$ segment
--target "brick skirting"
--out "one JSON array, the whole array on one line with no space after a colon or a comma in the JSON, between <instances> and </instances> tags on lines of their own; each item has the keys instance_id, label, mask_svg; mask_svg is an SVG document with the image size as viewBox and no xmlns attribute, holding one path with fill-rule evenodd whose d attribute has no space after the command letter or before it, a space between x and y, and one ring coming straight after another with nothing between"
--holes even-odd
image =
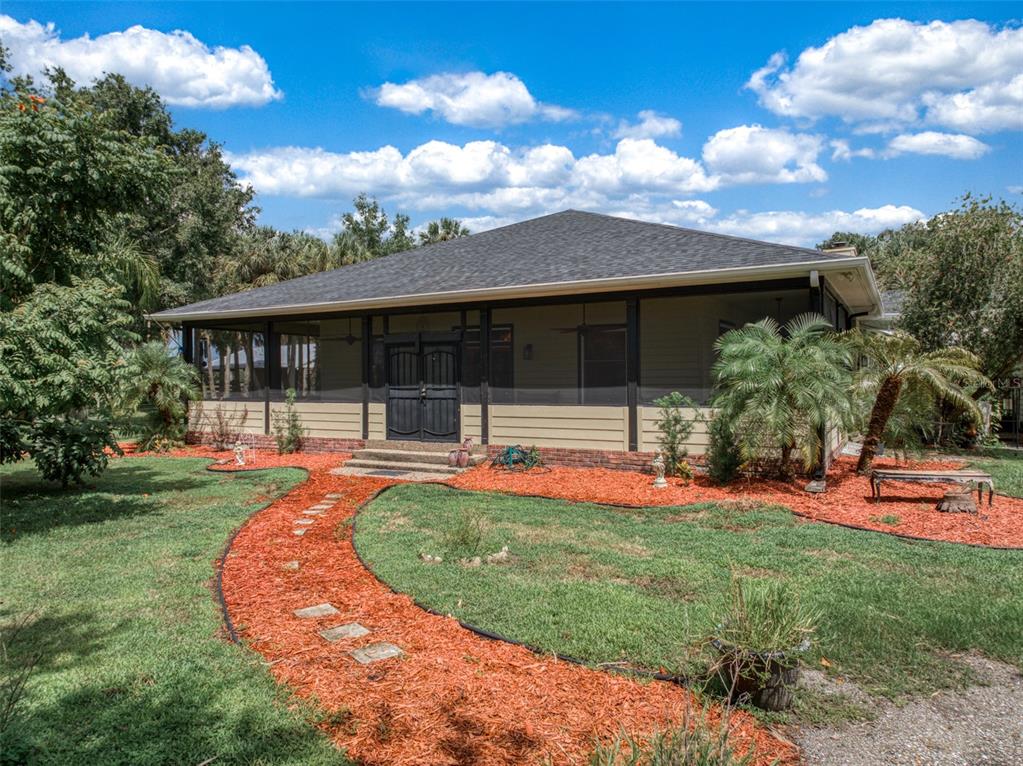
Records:
<instances>
[{"instance_id":1,"label":"brick skirting","mask_svg":"<svg viewBox=\"0 0 1023 766\"><path fill-rule=\"evenodd\" d=\"M365 443L360 439L349 439L314 437L305 437L302 441L302 451L313 453L337 452L341 453L354 451L363 448ZM242 442L258 449L276 449L277 445L273 436L260 434L251 434L247 433L242 435ZM213 440L210 434L191 431L187 434L186 442L193 444L211 444Z\"/></svg>"},{"instance_id":2,"label":"brick skirting","mask_svg":"<svg viewBox=\"0 0 1023 766\"><path fill-rule=\"evenodd\" d=\"M539 447L538 450L544 463L553 466L578 467L595 467L612 469L638 471L652 473L651 462L655 456L655 452L639 452L592 450L568 448ZM491 444L487 446L488 457L493 458L507 446Z\"/></svg>"}]
</instances>

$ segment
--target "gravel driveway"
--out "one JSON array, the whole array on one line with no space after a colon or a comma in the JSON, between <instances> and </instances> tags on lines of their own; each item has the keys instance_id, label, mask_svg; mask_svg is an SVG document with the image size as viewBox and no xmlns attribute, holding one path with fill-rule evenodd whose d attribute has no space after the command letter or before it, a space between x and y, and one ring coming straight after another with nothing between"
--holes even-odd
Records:
<instances>
[{"instance_id":1,"label":"gravel driveway","mask_svg":"<svg viewBox=\"0 0 1023 766\"><path fill-rule=\"evenodd\" d=\"M806 766L1017 766L1023 763L1023 678L1017 668L978 657L968 656L962 658L974 671L983 684L956 691L944 691L900 705L884 700L870 700L878 718L869 722L848 724L840 727L802 728L792 737L802 749ZM810 683L816 686L822 681L811 674Z\"/></svg>"}]
</instances>

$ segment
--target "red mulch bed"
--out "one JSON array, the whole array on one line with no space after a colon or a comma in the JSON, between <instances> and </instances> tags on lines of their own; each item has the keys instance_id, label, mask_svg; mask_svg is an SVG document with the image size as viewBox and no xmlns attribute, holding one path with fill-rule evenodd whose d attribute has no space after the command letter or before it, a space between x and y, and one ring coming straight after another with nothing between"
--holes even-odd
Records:
<instances>
[{"instance_id":1,"label":"red mulch bed","mask_svg":"<svg viewBox=\"0 0 1023 766\"><path fill-rule=\"evenodd\" d=\"M223 589L229 612L245 643L265 657L275 677L335 716L319 726L353 757L366 764L478 764L482 766L544 762L565 764L585 762L595 737L612 738L622 728L638 733L650 732L676 721L691 698L687 691L670 683L640 681L536 655L520 647L484 639L460 627L454 619L431 615L414 605L409 597L392 593L361 565L352 548L349 521L359 505L393 482L383 479L333 476L318 456L306 456L310 479L251 519L239 533L224 564ZM740 749L756 746L757 764L798 762L798 749L774 736L744 713L736 713L731 720ZM353 661L347 650L374 641L391 641L402 648L407 656L364 666ZM292 534L294 519L330 492L343 493L344 499L316 521L302 538ZM373 632L359 640L329 644L316 631L356 620ZM335 617L314 620L294 618L292 610L328 601L341 611ZM284 562L299 560L298 571L284 570Z\"/></svg>"},{"instance_id":2,"label":"red mulch bed","mask_svg":"<svg viewBox=\"0 0 1023 766\"><path fill-rule=\"evenodd\" d=\"M704 476L689 484L671 479L669 488L653 489L651 476L635 472L590 468L581 469L560 467L522 472L478 467L451 479L448 484L462 489L545 496L575 501L638 506L683 505L709 501L746 500L783 505L804 518L888 533L940 541L1000 547L1023 548L1023 499L996 495L993 506L979 505L979 515L939 512L934 508L950 484L886 483L881 503L872 502L869 480L856 474L854 460L843 456L828 472L826 493L816 495L804 492L805 479L791 483L761 480L742 480L726 487L715 486ZM889 459L878 459L876 466L939 469L961 468L960 462L935 462L897 463ZM893 525L880 520L886 516L899 517Z\"/></svg>"}]
</instances>

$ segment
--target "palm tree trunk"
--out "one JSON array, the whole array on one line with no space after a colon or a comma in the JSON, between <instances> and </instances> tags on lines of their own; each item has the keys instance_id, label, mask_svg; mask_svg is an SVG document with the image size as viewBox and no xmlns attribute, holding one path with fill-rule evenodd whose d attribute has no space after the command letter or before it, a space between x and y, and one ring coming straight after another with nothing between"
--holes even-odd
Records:
<instances>
[{"instance_id":1,"label":"palm tree trunk","mask_svg":"<svg viewBox=\"0 0 1023 766\"><path fill-rule=\"evenodd\" d=\"M792 476L791 467L791 457L796 445L791 442L782 447L781 454L781 463L779 469L779 478L786 481L791 480Z\"/></svg>"},{"instance_id":2,"label":"palm tree trunk","mask_svg":"<svg viewBox=\"0 0 1023 766\"><path fill-rule=\"evenodd\" d=\"M237 333L235 336L235 343L233 347L233 356L234 380L240 382L241 380L241 367L240 352L241 348L238 342L239 337ZM240 385L240 394L244 396L246 392L244 388Z\"/></svg>"},{"instance_id":3,"label":"palm tree trunk","mask_svg":"<svg viewBox=\"0 0 1023 766\"><path fill-rule=\"evenodd\" d=\"M881 384L871 412L856 471L862 474L869 471L883 433L898 401L902 385L902 379L895 377L888 377Z\"/></svg>"},{"instance_id":4,"label":"palm tree trunk","mask_svg":"<svg viewBox=\"0 0 1023 766\"><path fill-rule=\"evenodd\" d=\"M245 374L242 387L247 396L254 388L253 382L254 380L254 348L253 333L246 333L244 337L244 341L246 357Z\"/></svg>"}]
</instances>

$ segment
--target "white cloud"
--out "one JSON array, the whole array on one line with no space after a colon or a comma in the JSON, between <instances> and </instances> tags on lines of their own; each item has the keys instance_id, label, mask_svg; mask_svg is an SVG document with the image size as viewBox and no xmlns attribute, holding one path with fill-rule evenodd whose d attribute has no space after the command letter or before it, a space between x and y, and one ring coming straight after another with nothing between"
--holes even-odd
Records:
<instances>
[{"instance_id":1,"label":"white cloud","mask_svg":"<svg viewBox=\"0 0 1023 766\"><path fill-rule=\"evenodd\" d=\"M87 84L106 73L119 73L135 85L153 87L169 104L190 107L224 108L234 106L257 106L282 97L282 93L275 88L267 62L247 44L237 48L219 46L211 48L188 32L179 30L166 33L136 25L119 32L113 32L93 38L88 35L66 40L62 39L52 23L44 25L32 20L22 24L10 16L0 15L0 38L8 49L15 75L38 75L46 67L62 67L75 81Z\"/></svg>"},{"instance_id":2,"label":"white cloud","mask_svg":"<svg viewBox=\"0 0 1023 766\"><path fill-rule=\"evenodd\" d=\"M489 74L477 72L438 74L398 84L388 82L371 92L375 103L380 106L394 108L406 113L418 115L430 111L450 123L465 126L494 128L539 119L558 121L571 119L577 115L573 110L537 101L518 77L505 71Z\"/></svg>"},{"instance_id":3,"label":"white cloud","mask_svg":"<svg viewBox=\"0 0 1023 766\"><path fill-rule=\"evenodd\" d=\"M681 156L649 139L622 139L611 154L595 154L576 159L567 147L550 144L514 149L493 141L475 141L460 145L434 140L415 147L404 155L392 145L364 152L334 153L320 148L282 147L227 156L244 183L249 183L262 194L310 197L344 197L364 190L382 196L406 196L419 206L442 199L487 199L506 208L519 208L556 197L589 199L594 195L624 195L637 192L684 195L717 189L720 179L708 175L699 161Z\"/></svg>"},{"instance_id":4,"label":"white cloud","mask_svg":"<svg viewBox=\"0 0 1023 766\"><path fill-rule=\"evenodd\" d=\"M783 243L807 246L826 238L836 231L853 231L866 234L874 234L888 228L894 228L927 218L922 212L909 206L888 204L877 208L863 208L850 212L835 210L819 213L811 213L796 211L770 211L758 212L738 211L727 217L709 222L708 228L717 232Z\"/></svg>"},{"instance_id":5,"label":"white cloud","mask_svg":"<svg viewBox=\"0 0 1023 766\"><path fill-rule=\"evenodd\" d=\"M990 147L977 139L963 134L953 134L930 131L913 134L901 134L890 140L885 156L895 156L906 153L929 155L938 155L956 159L970 160L979 158L989 151Z\"/></svg>"},{"instance_id":6,"label":"white cloud","mask_svg":"<svg viewBox=\"0 0 1023 766\"><path fill-rule=\"evenodd\" d=\"M703 159L710 170L721 176L721 180L726 183L792 183L821 182L827 179L827 174L816 162L822 147L821 136L765 128L759 125L743 125L719 131L706 142L703 148Z\"/></svg>"},{"instance_id":7,"label":"white cloud","mask_svg":"<svg viewBox=\"0 0 1023 766\"><path fill-rule=\"evenodd\" d=\"M624 120L620 122L618 127L612 135L616 138L651 138L680 136L682 129L682 123L677 119L664 115L659 114L652 110L643 110L638 113L638 122L630 123Z\"/></svg>"},{"instance_id":8,"label":"white cloud","mask_svg":"<svg viewBox=\"0 0 1023 766\"><path fill-rule=\"evenodd\" d=\"M831 160L836 161L849 161L856 157L872 158L876 156L875 150L867 147L856 149L852 148L849 141L844 139L833 139L828 143L832 150Z\"/></svg>"},{"instance_id":9,"label":"white cloud","mask_svg":"<svg viewBox=\"0 0 1023 766\"><path fill-rule=\"evenodd\" d=\"M832 116L873 129L886 130L922 121L970 132L1023 128L1023 27L998 28L976 20L918 23L900 19L880 19L866 26L853 27L831 38L821 46L803 50L790 67L783 53L774 54L765 66L755 72L747 83L765 107L780 115L813 119Z\"/></svg>"},{"instance_id":10,"label":"white cloud","mask_svg":"<svg viewBox=\"0 0 1023 766\"><path fill-rule=\"evenodd\" d=\"M1006 187L1008 192L1014 194L1019 194L1023 195L1023 185L1011 185Z\"/></svg>"}]
</instances>

